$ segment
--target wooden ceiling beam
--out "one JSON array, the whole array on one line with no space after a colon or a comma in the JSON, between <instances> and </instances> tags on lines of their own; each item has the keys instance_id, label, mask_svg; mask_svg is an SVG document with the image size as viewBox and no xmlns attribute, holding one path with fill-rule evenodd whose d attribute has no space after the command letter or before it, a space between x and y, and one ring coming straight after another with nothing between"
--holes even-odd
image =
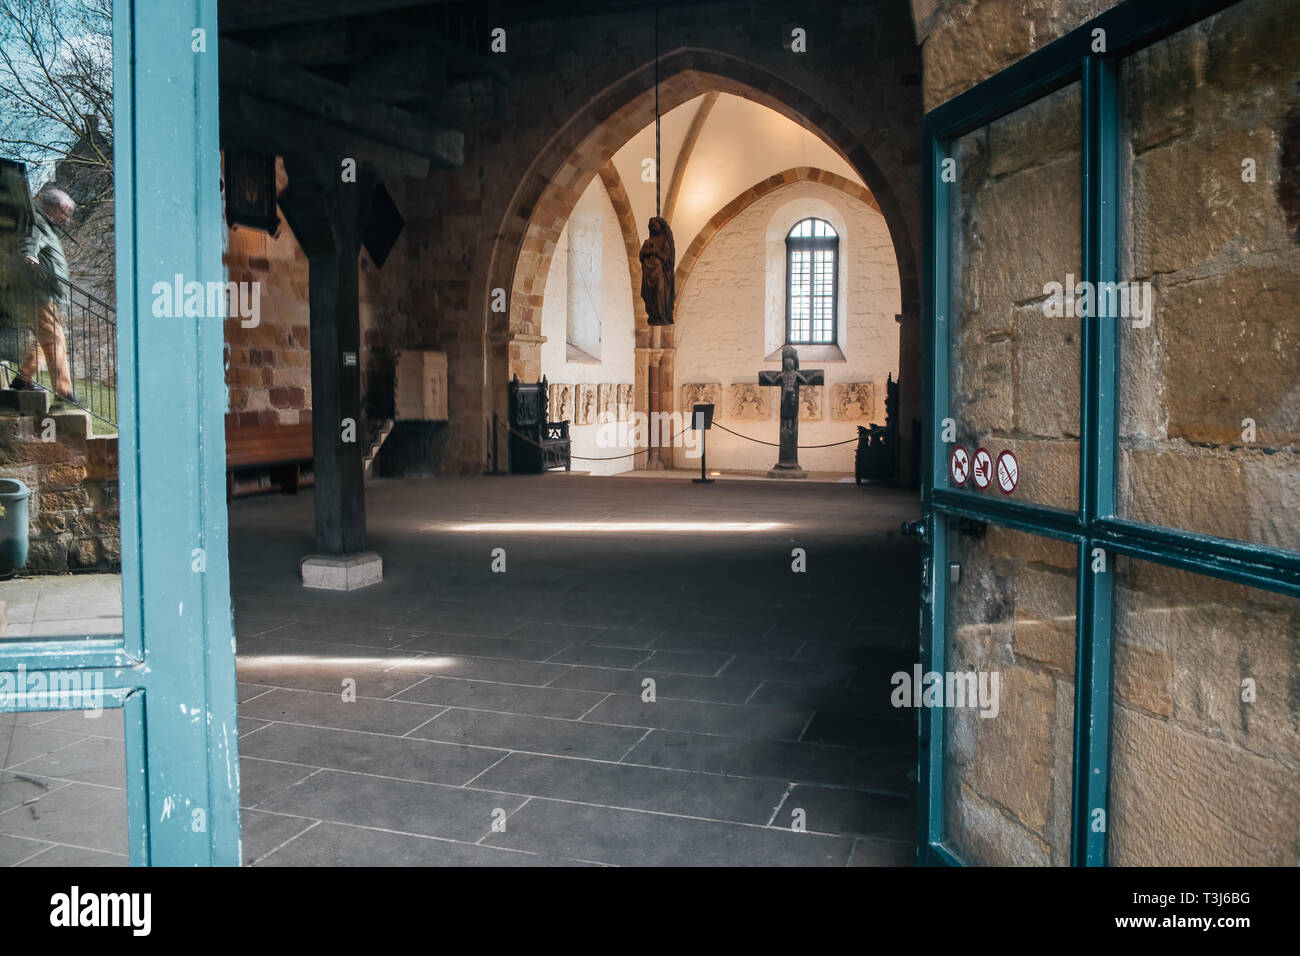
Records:
<instances>
[{"instance_id":1,"label":"wooden ceiling beam","mask_svg":"<svg viewBox=\"0 0 1300 956\"><path fill-rule=\"evenodd\" d=\"M302 120L323 124L336 133L340 130L349 131L352 138L359 138L424 157L434 169L459 166L463 161L464 136L458 131L440 128L420 116L357 93L345 86L288 66L224 37L220 42L222 96L234 93L290 111Z\"/></svg>"},{"instance_id":2,"label":"wooden ceiling beam","mask_svg":"<svg viewBox=\"0 0 1300 956\"><path fill-rule=\"evenodd\" d=\"M433 31L423 28L417 17L399 15L390 18L366 19L350 22L336 21L313 23L241 36L237 41L265 55L300 67L318 67L356 64L368 59L388 57L418 46L444 59L447 71L456 75L489 76L508 83L509 73L498 57L482 54L457 44Z\"/></svg>"},{"instance_id":3,"label":"wooden ceiling beam","mask_svg":"<svg viewBox=\"0 0 1300 956\"><path fill-rule=\"evenodd\" d=\"M448 0L222 0L219 6L219 27L221 31L258 30L280 25L311 23L361 15L379 14L445 2Z\"/></svg>"},{"instance_id":4,"label":"wooden ceiling beam","mask_svg":"<svg viewBox=\"0 0 1300 956\"><path fill-rule=\"evenodd\" d=\"M355 159L359 167L370 167L383 174L421 179L427 176L431 167L429 159L408 150L381 143L317 118L306 118L298 111L245 94L222 95L221 102L222 146L234 146L280 155L310 155L318 159L325 157L340 164L344 157Z\"/></svg>"}]
</instances>

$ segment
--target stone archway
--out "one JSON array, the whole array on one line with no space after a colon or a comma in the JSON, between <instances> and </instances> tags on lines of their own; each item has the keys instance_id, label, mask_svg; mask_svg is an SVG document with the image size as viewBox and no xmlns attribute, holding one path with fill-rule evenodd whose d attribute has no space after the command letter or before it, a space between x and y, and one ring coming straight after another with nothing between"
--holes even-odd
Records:
<instances>
[{"instance_id":1,"label":"stone archway","mask_svg":"<svg viewBox=\"0 0 1300 956\"><path fill-rule=\"evenodd\" d=\"M510 201L492 245L487 288L509 290L507 314L493 313L485 297L484 336L485 389L489 407L504 415L506 386L513 373L528 381L540 377L541 318L545 281L561 233L582 192L625 143L654 119L655 64L650 61L604 90L559 129L531 163ZM843 100L831 94L819 99L780 75L726 53L684 47L659 59L659 98L662 113L708 92L727 92L767 106L821 138L860 174L887 224L899 266L903 310L899 367L910 372L902 406L904 423L919 409L919 216L913 211L916 187L900 158L853 130L871 126ZM648 327L638 307L636 331L637 362L636 400L638 410L672 410L672 327ZM649 396L652 377L657 385L658 399Z\"/></svg>"}]
</instances>

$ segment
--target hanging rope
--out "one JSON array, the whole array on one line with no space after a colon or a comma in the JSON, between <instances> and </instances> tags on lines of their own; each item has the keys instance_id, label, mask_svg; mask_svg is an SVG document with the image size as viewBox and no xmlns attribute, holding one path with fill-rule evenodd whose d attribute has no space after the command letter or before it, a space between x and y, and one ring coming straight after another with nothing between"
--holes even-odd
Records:
<instances>
[{"instance_id":1,"label":"hanging rope","mask_svg":"<svg viewBox=\"0 0 1300 956\"><path fill-rule=\"evenodd\" d=\"M661 129L659 75L659 6L656 2L655 10L654 45L655 113L655 175L656 197L656 217L662 216L660 201L661 157Z\"/></svg>"}]
</instances>

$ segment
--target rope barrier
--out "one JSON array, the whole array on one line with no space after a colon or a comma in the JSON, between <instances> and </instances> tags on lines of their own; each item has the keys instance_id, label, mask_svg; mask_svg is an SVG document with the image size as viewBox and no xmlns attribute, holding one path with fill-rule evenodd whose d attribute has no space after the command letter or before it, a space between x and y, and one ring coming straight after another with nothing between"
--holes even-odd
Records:
<instances>
[{"instance_id":1,"label":"rope barrier","mask_svg":"<svg viewBox=\"0 0 1300 956\"><path fill-rule=\"evenodd\" d=\"M571 459L583 461L608 461L625 459L648 453L651 449L646 447L624 455L597 457L570 455ZM501 424L506 426L508 432L515 435L540 449L544 447L529 436L519 431L498 415L493 416ZM714 421L713 426L741 438L755 443L772 447L780 447L778 443L766 442L734 431ZM798 450L816 449L839 446L858 442L857 437L839 442L815 445L797 445ZM685 432L692 429L688 426L682 429L668 439L666 445L670 443Z\"/></svg>"},{"instance_id":2,"label":"rope barrier","mask_svg":"<svg viewBox=\"0 0 1300 956\"><path fill-rule=\"evenodd\" d=\"M582 461L605 461L618 460L634 457L639 454L647 454L652 449L648 447L628 454L603 457L590 457L571 454L569 458ZM497 421L506 426L507 430L511 433L540 449L544 447L539 442L513 428L507 421L494 414ZM668 439L669 443L689 430L689 426L679 431Z\"/></svg>"},{"instance_id":3,"label":"rope barrier","mask_svg":"<svg viewBox=\"0 0 1300 956\"><path fill-rule=\"evenodd\" d=\"M718 422L714 421L713 426L736 436L752 442L773 447L780 447L779 443L774 443L760 440L734 431L722 425ZM815 445L799 445L795 447L800 450L815 449L838 446L858 442L858 437L839 442Z\"/></svg>"}]
</instances>

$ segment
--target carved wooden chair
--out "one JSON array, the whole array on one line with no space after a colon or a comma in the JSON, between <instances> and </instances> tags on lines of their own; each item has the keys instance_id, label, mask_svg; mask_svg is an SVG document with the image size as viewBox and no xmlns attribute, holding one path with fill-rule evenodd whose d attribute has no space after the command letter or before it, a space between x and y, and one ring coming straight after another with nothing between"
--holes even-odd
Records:
<instances>
[{"instance_id":1,"label":"carved wooden chair","mask_svg":"<svg viewBox=\"0 0 1300 956\"><path fill-rule=\"evenodd\" d=\"M533 474L561 468L571 471L571 443L568 421L548 422L549 404L549 387L545 375L540 383L520 383L516 374L510 384L510 472Z\"/></svg>"}]
</instances>

